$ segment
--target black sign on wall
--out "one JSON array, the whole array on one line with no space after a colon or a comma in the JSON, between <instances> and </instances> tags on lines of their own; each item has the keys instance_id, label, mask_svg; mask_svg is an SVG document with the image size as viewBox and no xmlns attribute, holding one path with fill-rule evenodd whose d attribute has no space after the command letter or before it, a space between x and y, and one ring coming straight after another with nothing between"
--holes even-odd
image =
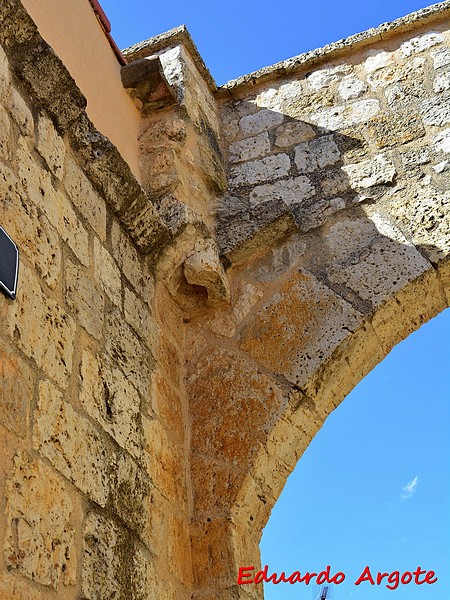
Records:
<instances>
[{"instance_id":1,"label":"black sign on wall","mask_svg":"<svg viewBox=\"0 0 450 600\"><path fill-rule=\"evenodd\" d=\"M19 261L18 250L16 245L0 225L0 289L13 300L16 298Z\"/></svg>"}]
</instances>

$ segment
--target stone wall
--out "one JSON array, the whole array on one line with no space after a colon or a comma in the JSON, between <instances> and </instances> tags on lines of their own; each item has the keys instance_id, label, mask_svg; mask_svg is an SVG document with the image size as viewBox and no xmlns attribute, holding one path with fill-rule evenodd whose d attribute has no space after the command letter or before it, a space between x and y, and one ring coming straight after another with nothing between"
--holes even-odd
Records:
<instances>
[{"instance_id":1,"label":"stone wall","mask_svg":"<svg viewBox=\"0 0 450 600\"><path fill-rule=\"evenodd\" d=\"M5 0L0 7L0 223L19 245L21 260L17 300L1 297L0 404L0 596L10 599L147 600L261 598L262 586L236 586L238 566L258 564L260 534L288 476L324 420L355 385L404 337L449 305L450 38L448 1L399 21L242 78L218 90L185 29L179 28L128 49L129 66L121 72L126 89L141 111L141 188L116 148L98 132L85 113L86 100L18 0Z\"/></svg>"}]
</instances>

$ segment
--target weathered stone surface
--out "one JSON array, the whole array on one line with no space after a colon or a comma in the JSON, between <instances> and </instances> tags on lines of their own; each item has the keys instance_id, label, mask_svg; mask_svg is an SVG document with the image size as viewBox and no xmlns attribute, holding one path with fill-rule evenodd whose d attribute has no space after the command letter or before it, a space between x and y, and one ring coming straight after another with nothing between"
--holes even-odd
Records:
<instances>
[{"instance_id":1,"label":"weathered stone surface","mask_svg":"<svg viewBox=\"0 0 450 600\"><path fill-rule=\"evenodd\" d=\"M0 211L2 226L15 241L21 251L23 250L34 266L39 274L52 289L57 285L61 269L61 254L59 240L56 232L47 219L27 197L25 193L21 190L17 179L9 168L0 163L0 192L2 199L0 206Z\"/></svg>"},{"instance_id":2,"label":"weathered stone surface","mask_svg":"<svg viewBox=\"0 0 450 600\"><path fill-rule=\"evenodd\" d=\"M99 290L97 285L82 267L78 266L68 259L66 259L65 268L65 296L68 308L79 323L90 335L99 340L102 334L104 318L104 294Z\"/></svg>"},{"instance_id":3,"label":"weathered stone surface","mask_svg":"<svg viewBox=\"0 0 450 600\"><path fill-rule=\"evenodd\" d=\"M365 71L370 74L382 68L395 65L395 56L393 52L389 52L384 50L369 50L366 54L367 57L363 64Z\"/></svg>"},{"instance_id":4,"label":"weathered stone surface","mask_svg":"<svg viewBox=\"0 0 450 600\"><path fill-rule=\"evenodd\" d=\"M61 386L65 387L72 368L72 356L76 325L72 318L64 312L55 300L43 293L37 280L29 269L23 263L21 271L17 300L10 308L8 327L9 334L18 346L26 355L34 360L39 367Z\"/></svg>"},{"instance_id":5,"label":"weathered stone surface","mask_svg":"<svg viewBox=\"0 0 450 600\"><path fill-rule=\"evenodd\" d=\"M27 583L15 577L14 573L2 573L0 576L0 593L3 600L43 600L40 591L36 590L31 583Z\"/></svg>"},{"instance_id":6,"label":"weathered stone surface","mask_svg":"<svg viewBox=\"0 0 450 600\"><path fill-rule=\"evenodd\" d=\"M429 32L431 33L426 33L413 38L403 43L400 47L400 52L403 57L408 57L414 54L422 52L444 41L444 38L442 34L437 32Z\"/></svg>"},{"instance_id":7,"label":"weathered stone surface","mask_svg":"<svg viewBox=\"0 0 450 600\"><path fill-rule=\"evenodd\" d=\"M124 315L126 320L136 333L154 353L156 348L157 328L156 323L147 304L138 296L126 287L124 289Z\"/></svg>"},{"instance_id":8,"label":"weathered stone surface","mask_svg":"<svg viewBox=\"0 0 450 600\"><path fill-rule=\"evenodd\" d=\"M32 136L34 131L34 120L30 110L22 97L15 87L10 87L5 94L5 104L13 119L19 127L21 133L25 136Z\"/></svg>"},{"instance_id":9,"label":"weathered stone surface","mask_svg":"<svg viewBox=\"0 0 450 600\"><path fill-rule=\"evenodd\" d=\"M396 172L395 166L384 154L380 154L373 159L366 160L356 164L342 166L349 179L350 185L355 188L369 188L376 185L393 182Z\"/></svg>"},{"instance_id":10,"label":"weathered stone surface","mask_svg":"<svg viewBox=\"0 0 450 600\"><path fill-rule=\"evenodd\" d=\"M346 76L340 83L338 87L338 92L343 100L355 99L363 95L367 90L367 84L363 81L353 76Z\"/></svg>"},{"instance_id":11,"label":"weathered stone surface","mask_svg":"<svg viewBox=\"0 0 450 600\"><path fill-rule=\"evenodd\" d=\"M318 111L310 116L311 121L321 127L331 130L335 130L361 123L368 121L380 111L379 101L375 99L367 99L343 106L338 106L331 108L325 108Z\"/></svg>"},{"instance_id":12,"label":"weathered stone surface","mask_svg":"<svg viewBox=\"0 0 450 600\"><path fill-rule=\"evenodd\" d=\"M31 368L20 356L9 347L3 343L0 352L0 422L11 431L21 437L25 437L28 431L30 409L34 395L34 376Z\"/></svg>"},{"instance_id":13,"label":"weathered stone surface","mask_svg":"<svg viewBox=\"0 0 450 600\"><path fill-rule=\"evenodd\" d=\"M7 522L5 552L8 568L17 569L24 575L44 585L58 589L62 585L72 585L76 584L77 563L73 517L74 507L65 486L55 472L41 461L32 460L22 453L15 456L15 469L7 483L7 499L6 516Z\"/></svg>"},{"instance_id":14,"label":"weathered stone surface","mask_svg":"<svg viewBox=\"0 0 450 600\"><path fill-rule=\"evenodd\" d=\"M117 364L124 374L143 397L147 397L150 377L150 365L152 361L152 356L132 330L124 321L119 312L113 311L106 316L104 333L106 342L106 352L114 364Z\"/></svg>"},{"instance_id":15,"label":"weathered stone surface","mask_svg":"<svg viewBox=\"0 0 450 600\"><path fill-rule=\"evenodd\" d=\"M433 59L433 63L434 69L438 69L442 67L450 65L450 49L446 48L443 48L431 53Z\"/></svg>"},{"instance_id":16,"label":"weathered stone surface","mask_svg":"<svg viewBox=\"0 0 450 600\"><path fill-rule=\"evenodd\" d=\"M99 357L84 349L80 369L80 389L79 398L84 410L108 432L122 448L129 451L135 457L140 458L142 445L140 415L140 399L138 393L120 370Z\"/></svg>"},{"instance_id":17,"label":"weathered stone surface","mask_svg":"<svg viewBox=\"0 0 450 600\"><path fill-rule=\"evenodd\" d=\"M55 129L49 118L41 114L38 121L37 132L37 149L46 162L50 170L58 179L62 179L62 174L66 150L64 142Z\"/></svg>"},{"instance_id":18,"label":"weathered stone surface","mask_svg":"<svg viewBox=\"0 0 450 600\"><path fill-rule=\"evenodd\" d=\"M302 142L306 142L314 138L316 134L313 128L309 125L301 121L293 121L280 126L276 130L275 146L282 148L286 148Z\"/></svg>"},{"instance_id":19,"label":"weathered stone surface","mask_svg":"<svg viewBox=\"0 0 450 600\"><path fill-rule=\"evenodd\" d=\"M266 131L270 128L283 123L284 117L282 113L267 109L263 109L256 113L241 118L239 124L242 133L247 136L254 136L262 132Z\"/></svg>"},{"instance_id":20,"label":"weathered stone surface","mask_svg":"<svg viewBox=\"0 0 450 600\"><path fill-rule=\"evenodd\" d=\"M368 123L368 130L370 137L374 139L376 147L381 148L402 144L424 136L425 132L421 119L417 114L409 112L403 113L397 112L394 119L389 115L384 115L376 118Z\"/></svg>"},{"instance_id":21,"label":"weathered stone surface","mask_svg":"<svg viewBox=\"0 0 450 600\"><path fill-rule=\"evenodd\" d=\"M40 383L39 392L39 400L34 414L33 444L40 454L49 460L53 466L91 499L104 507L108 496L108 471L109 459L108 452L99 434L90 422L75 412L71 405L64 401L61 392L48 381Z\"/></svg>"},{"instance_id":22,"label":"weathered stone surface","mask_svg":"<svg viewBox=\"0 0 450 600\"><path fill-rule=\"evenodd\" d=\"M450 153L450 127L441 132L433 138L433 143L438 151L446 153Z\"/></svg>"},{"instance_id":23,"label":"weathered stone surface","mask_svg":"<svg viewBox=\"0 0 450 600\"><path fill-rule=\"evenodd\" d=\"M276 200L280 200L288 205L301 203L304 200L311 197L315 194L315 189L310 179L306 176L300 176L295 178L280 181L276 183L254 187L250 195L250 202L254 205L264 202L268 202Z\"/></svg>"},{"instance_id":24,"label":"weathered stone surface","mask_svg":"<svg viewBox=\"0 0 450 600\"><path fill-rule=\"evenodd\" d=\"M290 167L290 162L289 157L285 154L277 154L263 158L260 160L256 160L233 167L230 172L230 182L233 186L244 185L250 185L264 182L283 177L288 175Z\"/></svg>"},{"instance_id":25,"label":"weathered stone surface","mask_svg":"<svg viewBox=\"0 0 450 600\"><path fill-rule=\"evenodd\" d=\"M98 239L94 237L94 267L95 279L112 302L117 306L121 307L122 295L121 273L114 259L104 246L100 243Z\"/></svg>"},{"instance_id":26,"label":"weathered stone surface","mask_svg":"<svg viewBox=\"0 0 450 600\"><path fill-rule=\"evenodd\" d=\"M106 207L105 202L98 192L95 191L84 172L78 166L71 156L67 155L64 169L64 186L69 197L76 207L87 221L103 243L106 238Z\"/></svg>"},{"instance_id":27,"label":"weathered stone surface","mask_svg":"<svg viewBox=\"0 0 450 600\"><path fill-rule=\"evenodd\" d=\"M446 91L450 89L450 72L442 72L437 75L434 81L433 86L434 91L437 93L444 91Z\"/></svg>"},{"instance_id":28,"label":"weathered stone surface","mask_svg":"<svg viewBox=\"0 0 450 600\"><path fill-rule=\"evenodd\" d=\"M8 114L6 110L3 106L0 106L0 159L10 160L11 156L11 136L12 134L11 129L11 121Z\"/></svg>"},{"instance_id":29,"label":"weathered stone surface","mask_svg":"<svg viewBox=\"0 0 450 600\"><path fill-rule=\"evenodd\" d=\"M301 205L294 208L293 212L295 220L301 231L307 232L324 224L328 218L328 217L345 208L345 199L338 197L334 198L328 199L322 199L315 201L304 207Z\"/></svg>"},{"instance_id":30,"label":"weathered stone surface","mask_svg":"<svg viewBox=\"0 0 450 600\"><path fill-rule=\"evenodd\" d=\"M39 167L38 163L35 161L24 143L20 143L18 154L18 169L19 179L23 183L31 201L35 203L45 214L60 236L70 247L82 264L90 266L88 235L74 211L68 199L59 191L55 190L52 184L50 174Z\"/></svg>"},{"instance_id":31,"label":"weathered stone surface","mask_svg":"<svg viewBox=\"0 0 450 600\"><path fill-rule=\"evenodd\" d=\"M308 173L335 164L340 158L340 153L332 135L328 136L323 136L312 141L303 143L295 147L295 162L300 173Z\"/></svg>"},{"instance_id":32,"label":"weathered stone surface","mask_svg":"<svg viewBox=\"0 0 450 600\"><path fill-rule=\"evenodd\" d=\"M351 65L344 64L333 67L325 68L310 74L306 79L309 86L312 90L320 90L327 87L331 84L340 80L342 76L348 74L352 69Z\"/></svg>"},{"instance_id":33,"label":"weathered stone surface","mask_svg":"<svg viewBox=\"0 0 450 600\"><path fill-rule=\"evenodd\" d=\"M233 163L240 162L262 157L270 151L270 143L268 133L265 131L254 137L245 139L231 144L229 148L230 156L230 162Z\"/></svg>"},{"instance_id":34,"label":"weathered stone surface","mask_svg":"<svg viewBox=\"0 0 450 600\"><path fill-rule=\"evenodd\" d=\"M450 123L450 94L445 94L430 99L423 102L421 106L421 112L423 120L426 125L433 125L442 126Z\"/></svg>"},{"instance_id":35,"label":"weathered stone surface","mask_svg":"<svg viewBox=\"0 0 450 600\"><path fill-rule=\"evenodd\" d=\"M289 278L261 311L250 320L240 335L240 348L246 352L254 359L274 373L281 374L297 385L303 385L323 360L331 354L338 344L348 336L350 331L359 325L361 317L351 306L309 274L300 271Z\"/></svg>"}]
</instances>

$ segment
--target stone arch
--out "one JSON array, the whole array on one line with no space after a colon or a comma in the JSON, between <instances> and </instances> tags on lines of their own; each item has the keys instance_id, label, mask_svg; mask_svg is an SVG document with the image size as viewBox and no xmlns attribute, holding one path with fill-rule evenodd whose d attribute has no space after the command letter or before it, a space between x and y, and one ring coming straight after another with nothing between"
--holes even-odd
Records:
<instances>
[{"instance_id":1,"label":"stone arch","mask_svg":"<svg viewBox=\"0 0 450 600\"><path fill-rule=\"evenodd\" d=\"M195 586L199 598L259 598L263 586L236 586L238 566L258 565L260 536L288 476L329 413L340 403L359 381L385 357L395 345L448 306L447 255L444 240L448 217L438 217L440 201L429 202L419 195L404 201L415 218L405 237L396 218L398 201L386 200L385 211L372 207L358 208L351 213L341 214L318 231L308 240L296 233L231 272L232 290L241 299L230 309L217 309L207 316L194 317L190 324L190 339L186 381L192 416L191 455L194 507L192 531ZM438 224L425 244L425 223L433 211Z\"/></svg>"}]
</instances>

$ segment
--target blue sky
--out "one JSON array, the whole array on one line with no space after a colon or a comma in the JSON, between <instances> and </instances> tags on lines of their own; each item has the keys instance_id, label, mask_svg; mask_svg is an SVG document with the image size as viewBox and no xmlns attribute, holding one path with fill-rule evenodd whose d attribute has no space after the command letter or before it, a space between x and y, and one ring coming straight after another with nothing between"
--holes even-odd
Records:
<instances>
[{"instance_id":1,"label":"blue sky","mask_svg":"<svg viewBox=\"0 0 450 600\"><path fill-rule=\"evenodd\" d=\"M450 311L446 311L396 347L386 359L363 380L327 421L298 464L274 510L261 543L263 563L269 563L271 571L320 570L328 564L346 574L346 581L334 589L334 600L430 600L447 598L450 587L450 477ZM218 85L252 71L410 13L429 4L418 0L378 0L374 2L317 0L311 3L299 0L257 1L229 0L225 3L197 1L102 0L102 5L111 21L113 37L122 48L185 23ZM358 587L353 584L367 564L376 571L413 570L419 566L437 572L438 582L432 585L406 585L392 591L365 583ZM266 600L312 600L311 586L281 584L266 586Z\"/></svg>"}]
</instances>

